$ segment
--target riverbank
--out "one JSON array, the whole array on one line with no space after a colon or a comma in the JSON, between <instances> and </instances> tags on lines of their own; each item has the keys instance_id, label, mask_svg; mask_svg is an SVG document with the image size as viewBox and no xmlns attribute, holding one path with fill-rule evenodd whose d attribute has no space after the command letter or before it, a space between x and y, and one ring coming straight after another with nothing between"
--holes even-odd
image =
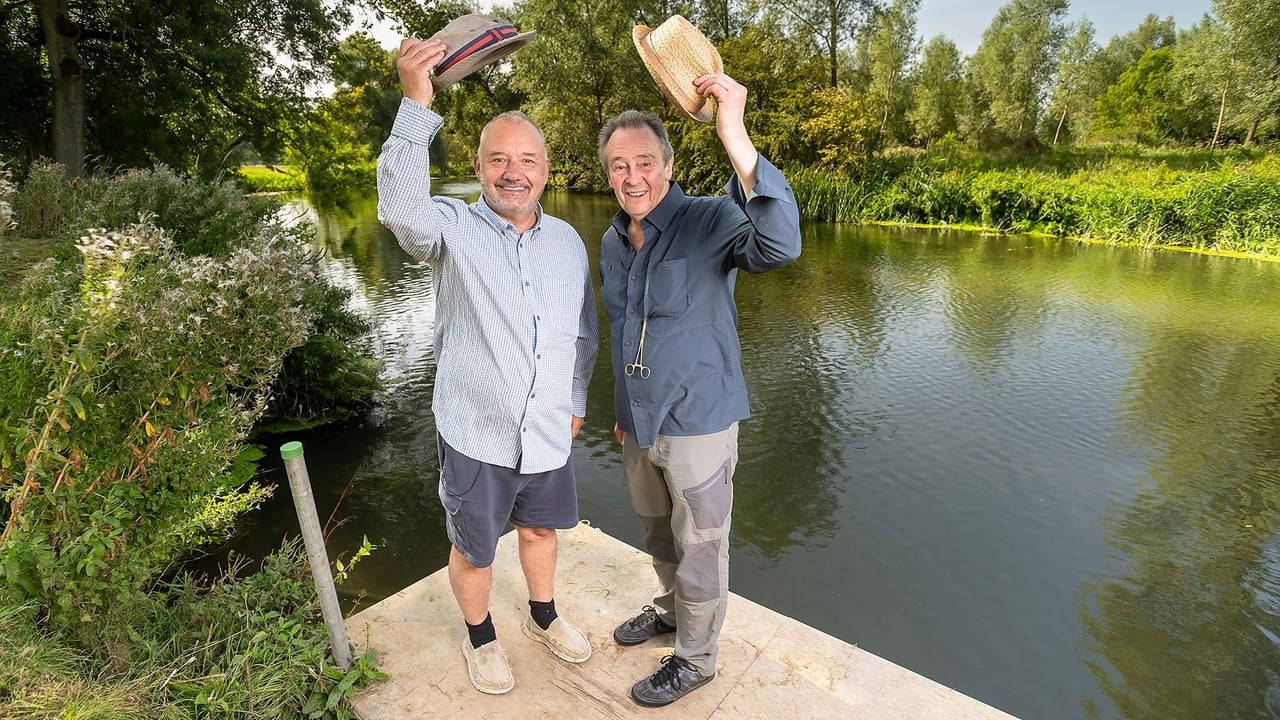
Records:
<instances>
[{"instance_id":1,"label":"riverbank","mask_svg":"<svg viewBox=\"0 0 1280 720\"><path fill-rule=\"evenodd\" d=\"M944 146L932 152L882 156L847 173L809 167L789 173L803 216L813 220L950 228L987 232L1042 235L1092 242L1185 250L1237 257L1280 258L1280 155L1276 148L1244 149L1215 153L1200 151L1155 151L1121 147L1045 151L1028 155L979 155L961 148Z\"/></svg>"},{"instance_id":2,"label":"riverbank","mask_svg":"<svg viewBox=\"0 0 1280 720\"><path fill-rule=\"evenodd\" d=\"M5 513L0 553L0 716L18 718L333 717L350 688L373 676L364 664L342 673L330 665L304 558L291 550L269 554L255 574L241 576L243 562L229 562L207 579L183 572L183 563L235 531L237 518L257 508L272 492L258 476L251 429L269 417L334 418L339 411L362 412L380 385L376 363L364 353L368 322L348 306L349 292L325 280L306 225L285 223L277 199L249 197L233 185L200 183L162 169L64 180L60 167L40 164L5 201L5 232L0 245L0 424L0 485Z\"/></svg>"}]
</instances>

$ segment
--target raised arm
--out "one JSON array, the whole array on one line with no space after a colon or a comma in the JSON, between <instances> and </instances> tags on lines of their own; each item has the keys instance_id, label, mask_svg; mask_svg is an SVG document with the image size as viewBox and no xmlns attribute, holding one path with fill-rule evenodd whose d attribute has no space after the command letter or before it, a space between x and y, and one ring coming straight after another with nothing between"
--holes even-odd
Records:
<instances>
[{"instance_id":1,"label":"raised arm","mask_svg":"<svg viewBox=\"0 0 1280 720\"><path fill-rule=\"evenodd\" d=\"M449 199L433 199L430 194L429 145L443 123L442 118L428 108L434 93L430 78L431 72L444 56L445 46L438 41L407 38L402 41L397 65L403 96L390 136L384 144L377 165L378 219L392 231L403 248L412 255L422 260L433 261L440 255L447 230L456 222L463 203Z\"/></svg>"}]
</instances>

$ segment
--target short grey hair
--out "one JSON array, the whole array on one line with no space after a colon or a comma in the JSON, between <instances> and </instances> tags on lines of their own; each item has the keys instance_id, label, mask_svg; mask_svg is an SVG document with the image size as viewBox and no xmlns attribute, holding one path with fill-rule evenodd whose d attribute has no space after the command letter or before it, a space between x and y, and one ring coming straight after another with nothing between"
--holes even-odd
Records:
<instances>
[{"instance_id":1,"label":"short grey hair","mask_svg":"<svg viewBox=\"0 0 1280 720\"><path fill-rule=\"evenodd\" d=\"M673 161L674 153L666 128L657 114L648 111L626 110L614 116L607 121L600 132L598 142L598 153L604 172L608 175L608 160L606 153L608 142L616 131L622 129L636 129L647 128L651 130L657 138L660 144L664 163Z\"/></svg>"}]
</instances>

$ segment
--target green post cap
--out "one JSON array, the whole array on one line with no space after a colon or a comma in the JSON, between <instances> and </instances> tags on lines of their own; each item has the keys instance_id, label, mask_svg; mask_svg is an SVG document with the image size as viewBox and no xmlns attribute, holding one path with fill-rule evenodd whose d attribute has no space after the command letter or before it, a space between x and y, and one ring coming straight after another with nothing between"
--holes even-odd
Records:
<instances>
[{"instance_id":1,"label":"green post cap","mask_svg":"<svg viewBox=\"0 0 1280 720\"><path fill-rule=\"evenodd\" d=\"M303 456L303 450L302 443L297 441L292 441L280 446L281 457L286 460L297 458Z\"/></svg>"}]
</instances>

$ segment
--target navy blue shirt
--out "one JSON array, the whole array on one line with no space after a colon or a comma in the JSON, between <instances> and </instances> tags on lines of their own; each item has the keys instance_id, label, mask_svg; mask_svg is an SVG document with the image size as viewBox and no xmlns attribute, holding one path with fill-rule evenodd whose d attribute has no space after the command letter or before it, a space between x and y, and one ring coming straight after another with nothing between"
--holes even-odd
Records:
<instances>
[{"instance_id":1,"label":"navy blue shirt","mask_svg":"<svg viewBox=\"0 0 1280 720\"><path fill-rule=\"evenodd\" d=\"M645 240L637 253L626 236L630 216L619 210L603 237L601 254L602 296L610 320L616 418L621 429L635 435L640 447L652 447L657 435L688 436L719 432L750 415L741 361L734 290L738 268L755 274L778 268L799 257L801 247L798 209L791 187L776 167L760 156L757 167L757 182L750 196L746 198L735 175L726 186L727 197L690 197L674 182L658 205L641 222ZM639 371L626 375L628 364L640 364L649 369L648 377ZM643 356L637 360L642 328L644 332Z\"/></svg>"}]
</instances>

